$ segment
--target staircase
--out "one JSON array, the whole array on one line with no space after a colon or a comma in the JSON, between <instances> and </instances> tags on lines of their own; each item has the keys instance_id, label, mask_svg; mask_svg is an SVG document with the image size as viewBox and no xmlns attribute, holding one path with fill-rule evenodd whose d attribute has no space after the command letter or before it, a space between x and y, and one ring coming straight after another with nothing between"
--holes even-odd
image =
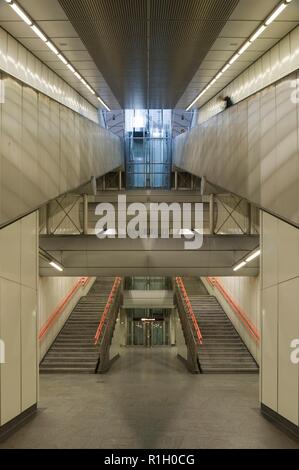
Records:
<instances>
[{"instance_id":1,"label":"staircase","mask_svg":"<svg viewBox=\"0 0 299 470\"><path fill-rule=\"evenodd\" d=\"M216 298L208 294L202 282L196 278L184 278L184 284L203 337L203 345L200 346L198 355L201 371L204 373L257 373L259 368L231 322Z\"/></svg>"},{"instance_id":2,"label":"staircase","mask_svg":"<svg viewBox=\"0 0 299 470\"><path fill-rule=\"evenodd\" d=\"M87 295L81 298L40 365L40 373L95 373L99 356L98 348L94 346L94 337L97 329L109 295L113 284L114 278L111 277L107 278L97 278L95 282Z\"/></svg>"}]
</instances>

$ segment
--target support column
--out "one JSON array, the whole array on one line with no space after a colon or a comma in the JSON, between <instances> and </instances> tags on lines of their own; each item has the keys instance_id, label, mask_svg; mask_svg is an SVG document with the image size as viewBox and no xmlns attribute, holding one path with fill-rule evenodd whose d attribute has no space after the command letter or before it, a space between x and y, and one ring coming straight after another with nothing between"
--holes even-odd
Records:
<instances>
[{"instance_id":1,"label":"support column","mask_svg":"<svg viewBox=\"0 0 299 470\"><path fill-rule=\"evenodd\" d=\"M83 233L84 235L88 235L88 197L85 193L83 196Z\"/></svg>"},{"instance_id":2,"label":"support column","mask_svg":"<svg viewBox=\"0 0 299 470\"><path fill-rule=\"evenodd\" d=\"M248 201L247 204L247 217L246 230L246 234L248 235L252 234L252 207L250 203Z\"/></svg>"},{"instance_id":3,"label":"support column","mask_svg":"<svg viewBox=\"0 0 299 470\"><path fill-rule=\"evenodd\" d=\"M51 231L50 214L50 204L49 202L46 206L46 233L47 235L51 235Z\"/></svg>"},{"instance_id":4,"label":"support column","mask_svg":"<svg viewBox=\"0 0 299 470\"><path fill-rule=\"evenodd\" d=\"M0 230L1 263L0 270L0 339L2 354L0 372L1 389L0 394L0 438L5 436L9 432L20 424L24 419L35 411L37 405L38 371L37 367L38 361L37 334L38 299L37 295L38 279L38 235L39 229L38 212L35 212Z\"/></svg>"},{"instance_id":5,"label":"support column","mask_svg":"<svg viewBox=\"0 0 299 470\"><path fill-rule=\"evenodd\" d=\"M261 212L261 250L262 254L261 271L261 280L262 284L261 299L262 323L261 352L261 403L262 413L281 427L288 430L299 437L299 314L298 306L299 302L299 260L298 256L299 238L299 229L265 212Z\"/></svg>"},{"instance_id":6,"label":"support column","mask_svg":"<svg viewBox=\"0 0 299 470\"><path fill-rule=\"evenodd\" d=\"M215 231L214 214L215 216L214 209L214 194L212 194L210 195L209 208L209 220L210 222L209 231L211 235L214 235Z\"/></svg>"},{"instance_id":7,"label":"support column","mask_svg":"<svg viewBox=\"0 0 299 470\"><path fill-rule=\"evenodd\" d=\"M174 189L177 190L178 190L178 173L176 170L174 174L175 178Z\"/></svg>"}]
</instances>

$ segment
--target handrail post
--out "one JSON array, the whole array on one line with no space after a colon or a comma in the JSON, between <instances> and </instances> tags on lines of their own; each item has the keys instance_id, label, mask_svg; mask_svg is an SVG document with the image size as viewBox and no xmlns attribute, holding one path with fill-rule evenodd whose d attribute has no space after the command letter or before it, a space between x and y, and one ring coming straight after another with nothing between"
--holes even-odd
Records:
<instances>
[{"instance_id":1,"label":"handrail post","mask_svg":"<svg viewBox=\"0 0 299 470\"><path fill-rule=\"evenodd\" d=\"M113 331L113 327L115 324L118 312L118 309L120 301L120 288L122 280L120 277L116 277L112 287L97 330L94 339L94 345L99 347L99 355L98 364L95 372L97 372L100 366L100 371L104 372L108 370L110 361L109 360L109 352L112 336ZM113 306L115 311L110 311Z\"/></svg>"},{"instance_id":2,"label":"handrail post","mask_svg":"<svg viewBox=\"0 0 299 470\"><path fill-rule=\"evenodd\" d=\"M215 231L215 225L214 220L215 222L214 203L214 194L212 194L210 195L209 206L209 215L210 223L209 228L210 226L210 235L214 235Z\"/></svg>"},{"instance_id":3,"label":"handrail post","mask_svg":"<svg viewBox=\"0 0 299 470\"><path fill-rule=\"evenodd\" d=\"M88 235L88 198L87 194L84 194L83 197L83 233L84 235Z\"/></svg>"}]
</instances>

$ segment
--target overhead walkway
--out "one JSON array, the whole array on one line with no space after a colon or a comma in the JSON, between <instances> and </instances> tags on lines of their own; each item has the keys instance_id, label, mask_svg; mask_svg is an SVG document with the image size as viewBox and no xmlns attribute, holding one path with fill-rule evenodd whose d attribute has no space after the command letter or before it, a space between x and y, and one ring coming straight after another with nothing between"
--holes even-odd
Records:
<instances>
[{"instance_id":1,"label":"overhead walkway","mask_svg":"<svg viewBox=\"0 0 299 470\"><path fill-rule=\"evenodd\" d=\"M86 296L82 297L75 308L40 365L40 373L96 373L99 369L103 371L107 368L109 360L109 351L119 307L119 294L118 289L114 289L113 296L108 300L115 281L113 277L98 278ZM103 327L97 345L95 338L101 324L101 322ZM103 318L107 304L107 301L110 302L107 318Z\"/></svg>"},{"instance_id":2,"label":"overhead walkway","mask_svg":"<svg viewBox=\"0 0 299 470\"><path fill-rule=\"evenodd\" d=\"M107 275L136 276L173 276L178 275L221 276L235 276L239 274L232 270L236 263L250 253L259 246L259 235L206 235L203 240L203 244L200 250L185 250L184 239L128 239L109 238L101 240L93 235L42 235L40 239L40 247L64 266L64 271L56 274L63 276L103 276ZM53 270L46 261L40 258L40 276L53 276ZM246 276L255 276L260 272L257 259L244 270Z\"/></svg>"},{"instance_id":3,"label":"overhead walkway","mask_svg":"<svg viewBox=\"0 0 299 470\"><path fill-rule=\"evenodd\" d=\"M258 366L216 298L208 294L202 282L197 278L183 278L182 288L176 292L182 299L185 289L187 296L178 302L179 307L184 307L180 309L180 315L189 315L189 322L192 324L192 320L188 311L188 305L191 306L191 310L194 315L196 324L192 325L194 332L194 338L196 338L196 326L199 327L201 338L197 348L198 368L201 373L258 373ZM187 336L187 348L191 340ZM193 342L190 348L194 348Z\"/></svg>"}]
</instances>

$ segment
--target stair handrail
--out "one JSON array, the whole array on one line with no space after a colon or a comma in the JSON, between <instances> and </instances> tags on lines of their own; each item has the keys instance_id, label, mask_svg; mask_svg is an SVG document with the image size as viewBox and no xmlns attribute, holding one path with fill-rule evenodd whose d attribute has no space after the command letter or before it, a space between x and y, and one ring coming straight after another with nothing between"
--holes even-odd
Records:
<instances>
[{"instance_id":1,"label":"stair handrail","mask_svg":"<svg viewBox=\"0 0 299 470\"><path fill-rule=\"evenodd\" d=\"M260 343L260 335L258 331L254 325L250 321L247 316L242 310L236 303L220 282L214 277L208 277L207 279L211 286L212 286L218 290L240 319L251 335L256 342L256 343Z\"/></svg>"},{"instance_id":2,"label":"stair handrail","mask_svg":"<svg viewBox=\"0 0 299 470\"><path fill-rule=\"evenodd\" d=\"M39 333L38 337L39 341L42 341L49 330L52 326L52 325L62 313L66 307L70 302L74 296L81 287L85 287L91 279L90 277L81 277L72 288L51 314L46 322L42 327Z\"/></svg>"},{"instance_id":3,"label":"stair handrail","mask_svg":"<svg viewBox=\"0 0 299 470\"><path fill-rule=\"evenodd\" d=\"M199 345L203 344L203 337L199 326L196 318L189 298L186 290L185 286L181 277L176 277L176 282L179 289L180 290L185 302L187 308L187 312L193 324L194 330L195 328L196 338Z\"/></svg>"},{"instance_id":4,"label":"stair handrail","mask_svg":"<svg viewBox=\"0 0 299 470\"><path fill-rule=\"evenodd\" d=\"M106 323L107 318L110 310L110 308L113 303L115 299L115 295L118 290L121 283L122 279L121 277L116 277L115 279L111 290L105 307L94 338L94 344L97 346L102 335L104 326Z\"/></svg>"}]
</instances>

